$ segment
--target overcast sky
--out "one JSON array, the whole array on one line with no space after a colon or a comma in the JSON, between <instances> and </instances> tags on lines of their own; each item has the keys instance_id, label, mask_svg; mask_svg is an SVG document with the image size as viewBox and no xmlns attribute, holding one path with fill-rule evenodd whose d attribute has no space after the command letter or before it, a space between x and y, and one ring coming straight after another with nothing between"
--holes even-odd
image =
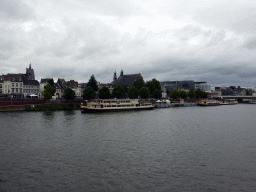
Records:
<instances>
[{"instance_id":1,"label":"overcast sky","mask_svg":"<svg viewBox=\"0 0 256 192\"><path fill-rule=\"evenodd\" d=\"M35 72L36 79L40 81L41 78L65 78L65 80L75 80L87 83L92 73L100 83L108 83L112 82L114 71L119 76L121 69L126 74L141 73L145 81L154 78L160 81L173 80L183 80L206 81L215 86L227 85L256 86L256 0L250 0L138 0L64 0L60 1L50 0L0 0L0 74L15 73L24 73L29 66L30 62Z\"/></svg>"}]
</instances>

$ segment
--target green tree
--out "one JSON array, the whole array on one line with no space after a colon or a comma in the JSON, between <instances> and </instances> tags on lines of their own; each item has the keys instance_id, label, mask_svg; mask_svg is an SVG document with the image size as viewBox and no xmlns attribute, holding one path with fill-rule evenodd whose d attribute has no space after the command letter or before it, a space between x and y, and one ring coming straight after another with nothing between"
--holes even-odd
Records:
<instances>
[{"instance_id":1,"label":"green tree","mask_svg":"<svg viewBox=\"0 0 256 192\"><path fill-rule=\"evenodd\" d=\"M202 91L202 98L207 98L208 96L208 94L204 91Z\"/></svg>"},{"instance_id":2,"label":"green tree","mask_svg":"<svg viewBox=\"0 0 256 192\"><path fill-rule=\"evenodd\" d=\"M159 81L154 78L153 80L152 78L152 82L154 85L155 89L161 90L161 85Z\"/></svg>"},{"instance_id":3,"label":"green tree","mask_svg":"<svg viewBox=\"0 0 256 192\"><path fill-rule=\"evenodd\" d=\"M99 91L98 90L97 82L93 74L92 74L91 78L90 78L88 83L87 86L88 87L92 87L95 92Z\"/></svg>"},{"instance_id":4,"label":"green tree","mask_svg":"<svg viewBox=\"0 0 256 192\"><path fill-rule=\"evenodd\" d=\"M207 96L208 96L206 92L202 91L199 89L198 88L195 92L195 97L198 98L207 98Z\"/></svg>"},{"instance_id":5,"label":"green tree","mask_svg":"<svg viewBox=\"0 0 256 192\"><path fill-rule=\"evenodd\" d=\"M152 97L156 99L160 99L162 96L162 92L160 90L156 89L153 91Z\"/></svg>"},{"instance_id":6,"label":"green tree","mask_svg":"<svg viewBox=\"0 0 256 192\"><path fill-rule=\"evenodd\" d=\"M176 99L180 98L180 92L177 90L173 90L170 96L172 99Z\"/></svg>"},{"instance_id":7,"label":"green tree","mask_svg":"<svg viewBox=\"0 0 256 192\"><path fill-rule=\"evenodd\" d=\"M191 99L195 98L195 91L191 89L190 89L188 93L188 97Z\"/></svg>"},{"instance_id":8,"label":"green tree","mask_svg":"<svg viewBox=\"0 0 256 192\"><path fill-rule=\"evenodd\" d=\"M112 92L112 96L118 98L119 99L124 97L125 95L125 90L122 86L118 85L114 87Z\"/></svg>"},{"instance_id":9,"label":"green tree","mask_svg":"<svg viewBox=\"0 0 256 192\"><path fill-rule=\"evenodd\" d=\"M55 91L55 87L49 84L48 83L45 87L43 93L42 91L42 95L45 97L43 99L44 101L51 100L53 95L54 95Z\"/></svg>"},{"instance_id":10,"label":"green tree","mask_svg":"<svg viewBox=\"0 0 256 192\"><path fill-rule=\"evenodd\" d=\"M75 99L76 96L75 91L70 88L66 88L64 91L63 98L66 100L71 100Z\"/></svg>"},{"instance_id":11,"label":"green tree","mask_svg":"<svg viewBox=\"0 0 256 192\"><path fill-rule=\"evenodd\" d=\"M200 89L196 89L195 93L195 97L198 98L202 98L202 91Z\"/></svg>"},{"instance_id":12,"label":"green tree","mask_svg":"<svg viewBox=\"0 0 256 192\"><path fill-rule=\"evenodd\" d=\"M159 80L158 82L155 78L151 80L146 82L146 87L150 90L150 94L152 95L155 89L161 90L161 86Z\"/></svg>"},{"instance_id":13,"label":"green tree","mask_svg":"<svg viewBox=\"0 0 256 192\"><path fill-rule=\"evenodd\" d=\"M168 97L170 94L170 89L168 88L166 88L166 93Z\"/></svg>"},{"instance_id":14,"label":"green tree","mask_svg":"<svg viewBox=\"0 0 256 192\"><path fill-rule=\"evenodd\" d=\"M150 97L150 91L147 87L143 87L139 90L139 94L142 99L146 99Z\"/></svg>"},{"instance_id":15,"label":"green tree","mask_svg":"<svg viewBox=\"0 0 256 192\"><path fill-rule=\"evenodd\" d=\"M85 88L83 92L83 95L82 96L84 100L91 100L96 98L96 93L93 89L93 88L89 86L90 87Z\"/></svg>"},{"instance_id":16,"label":"green tree","mask_svg":"<svg viewBox=\"0 0 256 192\"><path fill-rule=\"evenodd\" d=\"M138 98L139 94L139 93L138 89L134 86L128 90L128 96L130 99L134 99Z\"/></svg>"},{"instance_id":17,"label":"green tree","mask_svg":"<svg viewBox=\"0 0 256 192\"><path fill-rule=\"evenodd\" d=\"M100 89L99 89L98 93L98 97L101 99L107 99L111 98L111 94L109 88L105 86L104 86Z\"/></svg>"},{"instance_id":18,"label":"green tree","mask_svg":"<svg viewBox=\"0 0 256 192\"><path fill-rule=\"evenodd\" d=\"M183 90L180 91L180 96L182 99L186 99L187 97L187 92Z\"/></svg>"},{"instance_id":19,"label":"green tree","mask_svg":"<svg viewBox=\"0 0 256 192\"><path fill-rule=\"evenodd\" d=\"M140 78L135 81L135 86L138 90L144 86L145 86L145 82L144 82L143 78Z\"/></svg>"}]
</instances>

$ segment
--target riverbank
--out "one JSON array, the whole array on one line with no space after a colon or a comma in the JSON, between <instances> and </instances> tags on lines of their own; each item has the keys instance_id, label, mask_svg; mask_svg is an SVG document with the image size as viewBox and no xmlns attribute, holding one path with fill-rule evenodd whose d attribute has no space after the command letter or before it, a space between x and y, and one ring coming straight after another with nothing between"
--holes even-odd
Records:
<instances>
[{"instance_id":1,"label":"riverbank","mask_svg":"<svg viewBox=\"0 0 256 192\"><path fill-rule=\"evenodd\" d=\"M53 111L68 110L80 110L80 105L76 105L72 103L68 103L70 104L57 105L45 106L34 106L28 107L27 106L26 111Z\"/></svg>"}]
</instances>

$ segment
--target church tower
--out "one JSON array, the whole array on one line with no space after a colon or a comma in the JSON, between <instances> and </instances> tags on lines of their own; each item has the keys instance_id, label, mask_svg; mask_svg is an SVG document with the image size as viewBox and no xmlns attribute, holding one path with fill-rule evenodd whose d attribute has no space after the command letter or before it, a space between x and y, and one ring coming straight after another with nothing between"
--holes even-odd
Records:
<instances>
[{"instance_id":1,"label":"church tower","mask_svg":"<svg viewBox=\"0 0 256 192\"><path fill-rule=\"evenodd\" d=\"M28 80L35 80L34 70L31 68L31 64L30 63L29 68L26 68L26 75Z\"/></svg>"},{"instance_id":2,"label":"church tower","mask_svg":"<svg viewBox=\"0 0 256 192\"><path fill-rule=\"evenodd\" d=\"M117 77L116 72L114 72L113 81L114 83L117 79Z\"/></svg>"}]
</instances>

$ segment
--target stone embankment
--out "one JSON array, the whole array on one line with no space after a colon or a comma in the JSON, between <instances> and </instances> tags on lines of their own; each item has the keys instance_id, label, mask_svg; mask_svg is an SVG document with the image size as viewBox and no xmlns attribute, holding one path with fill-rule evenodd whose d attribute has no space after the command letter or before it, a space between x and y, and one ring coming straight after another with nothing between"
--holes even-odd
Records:
<instances>
[{"instance_id":1,"label":"stone embankment","mask_svg":"<svg viewBox=\"0 0 256 192\"><path fill-rule=\"evenodd\" d=\"M64 103L68 104L69 103L78 104L80 105L82 101L81 100L63 101L54 101L46 102L42 100L14 100L7 99L9 100L0 100L0 112L17 111L26 111L27 107L36 106L56 106L56 105L60 106L64 104Z\"/></svg>"},{"instance_id":2,"label":"stone embankment","mask_svg":"<svg viewBox=\"0 0 256 192\"><path fill-rule=\"evenodd\" d=\"M8 100L1 100L0 103L0 110L1 112L12 111L25 111L27 107L31 107L31 105L44 105L45 103L45 101L37 100L13 100L15 99L11 100L10 99Z\"/></svg>"}]
</instances>

